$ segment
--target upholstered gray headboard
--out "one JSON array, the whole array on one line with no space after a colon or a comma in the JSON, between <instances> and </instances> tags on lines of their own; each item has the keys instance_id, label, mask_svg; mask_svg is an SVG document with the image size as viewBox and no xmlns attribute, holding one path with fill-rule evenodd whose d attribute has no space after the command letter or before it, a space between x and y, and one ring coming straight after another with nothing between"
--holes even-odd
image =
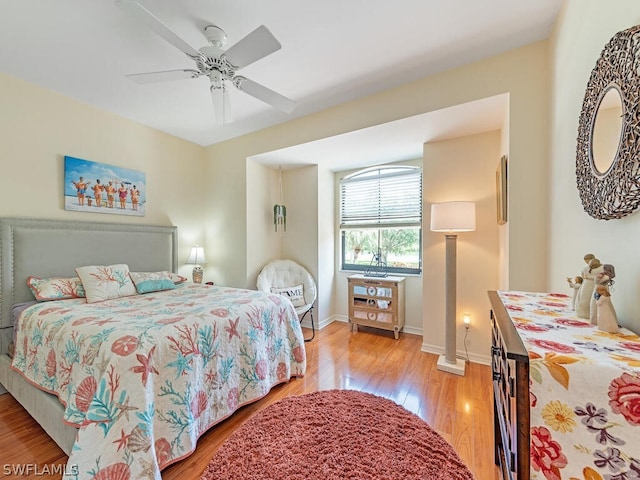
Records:
<instances>
[{"instance_id":1,"label":"upholstered gray headboard","mask_svg":"<svg viewBox=\"0 0 640 480\"><path fill-rule=\"evenodd\" d=\"M175 272L177 268L177 228L173 226L159 226L34 219L0 218L0 354L5 353L12 336L11 306L18 303L34 299L26 284L27 277L31 275L44 277L51 276L75 276L75 267L87 265L106 265L118 263L127 263L132 271L155 271L166 270Z\"/></svg>"}]
</instances>

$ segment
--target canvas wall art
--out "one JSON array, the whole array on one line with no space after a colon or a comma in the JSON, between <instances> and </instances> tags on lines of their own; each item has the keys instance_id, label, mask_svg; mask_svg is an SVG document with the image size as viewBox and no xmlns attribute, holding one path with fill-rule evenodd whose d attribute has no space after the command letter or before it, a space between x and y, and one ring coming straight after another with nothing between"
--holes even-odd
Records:
<instances>
[{"instance_id":1,"label":"canvas wall art","mask_svg":"<svg viewBox=\"0 0 640 480\"><path fill-rule=\"evenodd\" d=\"M146 208L146 177L145 173L125 168L68 156L64 156L64 198L65 210L138 216L144 216Z\"/></svg>"},{"instance_id":2,"label":"canvas wall art","mask_svg":"<svg viewBox=\"0 0 640 480\"><path fill-rule=\"evenodd\" d=\"M501 225L506 223L508 219L508 170L507 157L502 155L496 171L496 189L497 211L497 223Z\"/></svg>"}]
</instances>

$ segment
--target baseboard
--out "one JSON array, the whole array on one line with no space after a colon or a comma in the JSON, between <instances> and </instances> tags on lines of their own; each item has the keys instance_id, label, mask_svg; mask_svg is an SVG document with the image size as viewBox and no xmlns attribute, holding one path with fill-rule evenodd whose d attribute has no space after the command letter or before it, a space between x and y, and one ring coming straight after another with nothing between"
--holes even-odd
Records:
<instances>
[{"instance_id":1,"label":"baseboard","mask_svg":"<svg viewBox=\"0 0 640 480\"><path fill-rule=\"evenodd\" d=\"M321 321L316 325L316 329L319 330L334 322L348 323L349 321L348 316L335 314ZM491 357L488 355L481 355L470 353L468 357L470 362L491 366ZM430 353L438 355L444 354L444 347L425 343L423 343L421 349L422 352ZM405 325L401 332L422 336L423 332L421 329ZM302 326L306 328L311 328L310 318L302 322ZM464 351L458 351L457 354L459 358L466 358L466 355Z\"/></svg>"},{"instance_id":2,"label":"baseboard","mask_svg":"<svg viewBox=\"0 0 640 480\"><path fill-rule=\"evenodd\" d=\"M434 354L439 356L445 353L444 347L437 345L423 343L421 349L422 353L423 352ZM490 366L491 364L491 359L490 355L481 355L470 353L468 357L470 362ZM466 354L464 350L458 350L456 353L458 358L466 359Z\"/></svg>"},{"instance_id":3,"label":"baseboard","mask_svg":"<svg viewBox=\"0 0 640 480\"><path fill-rule=\"evenodd\" d=\"M320 330L327 326L335 321L343 321L336 314L318 322L314 322L316 330ZM311 321L308 316L301 324L304 328L311 328Z\"/></svg>"},{"instance_id":4,"label":"baseboard","mask_svg":"<svg viewBox=\"0 0 640 480\"><path fill-rule=\"evenodd\" d=\"M348 316L342 315L333 315L320 324L323 325L319 329L324 327L335 321L345 323L349 322ZM422 329L417 328L408 326L406 324L401 331L401 333L406 333L415 335L422 336ZM305 321L302 325L306 327L310 328L310 322Z\"/></svg>"},{"instance_id":5,"label":"baseboard","mask_svg":"<svg viewBox=\"0 0 640 480\"><path fill-rule=\"evenodd\" d=\"M333 321L338 321L344 323L349 323L348 316L340 315L333 315L330 317L332 320Z\"/></svg>"}]
</instances>

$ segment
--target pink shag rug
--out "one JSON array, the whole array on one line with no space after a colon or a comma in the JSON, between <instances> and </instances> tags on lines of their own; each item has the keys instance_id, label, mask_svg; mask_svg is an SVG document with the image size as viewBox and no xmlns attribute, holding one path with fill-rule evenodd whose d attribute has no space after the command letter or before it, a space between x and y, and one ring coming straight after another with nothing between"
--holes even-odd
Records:
<instances>
[{"instance_id":1,"label":"pink shag rug","mask_svg":"<svg viewBox=\"0 0 640 480\"><path fill-rule=\"evenodd\" d=\"M321 480L366 479L405 480L413 479L428 480L473 480L473 476L450 445L423 420L390 400L367 393L349 390L330 390L285 398L258 412L230 436L217 452L204 472L201 480L235 479L242 480Z\"/></svg>"}]
</instances>

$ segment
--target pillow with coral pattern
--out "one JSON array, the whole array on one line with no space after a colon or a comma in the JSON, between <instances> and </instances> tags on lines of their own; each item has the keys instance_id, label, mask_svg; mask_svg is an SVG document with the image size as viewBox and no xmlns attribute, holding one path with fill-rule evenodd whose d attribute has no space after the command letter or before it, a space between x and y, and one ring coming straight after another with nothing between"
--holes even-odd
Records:
<instances>
[{"instance_id":1,"label":"pillow with coral pattern","mask_svg":"<svg viewBox=\"0 0 640 480\"><path fill-rule=\"evenodd\" d=\"M136 295L137 291L130 277L128 264L117 264L108 266L85 266L76 268L76 271L83 285L88 303L94 303L106 300L128 296Z\"/></svg>"},{"instance_id":2,"label":"pillow with coral pattern","mask_svg":"<svg viewBox=\"0 0 640 480\"><path fill-rule=\"evenodd\" d=\"M27 279L27 284L30 290L38 302L76 298L81 298L85 297L85 292L82 283L78 277L47 277L43 278L30 275Z\"/></svg>"}]
</instances>

